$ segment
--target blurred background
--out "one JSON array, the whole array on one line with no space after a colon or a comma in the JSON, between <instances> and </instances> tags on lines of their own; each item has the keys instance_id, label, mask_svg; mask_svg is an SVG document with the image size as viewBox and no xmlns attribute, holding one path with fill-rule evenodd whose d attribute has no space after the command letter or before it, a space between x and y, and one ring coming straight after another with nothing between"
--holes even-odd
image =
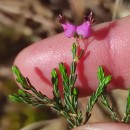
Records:
<instances>
[{"instance_id":1,"label":"blurred background","mask_svg":"<svg viewBox=\"0 0 130 130\"><path fill-rule=\"evenodd\" d=\"M94 13L96 22L94 23L96 24L104 22L111 21L112 19L116 19L130 15L130 0L0 0L0 130L20 130L18 129L25 130L53 130L51 129L59 130L63 130L67 128L62 125L66 126L66 122L62 119L59 120L57 114L48 108L35 108L24 104L12 103L8 100L8 95L17 92L18 87L15 82L11 71L11 67L16 56L22 49L28 46L36 41L55 35L63 31L59 24L57 20L58 14L61 13L65 15L70 21L76 24L80 24L84 15L88 13L91 9ZM125 102L127 94L126 90L124 91L117 90L110 93L110 99L114 101L115 106L119 108L119 117L123 112L121 105ZM109 115L99 103L97 105L92 113L96 113L96 118L94 117L91 118L90 122L106 121L110 121ZM80 108L84 110L86 99L82 98L80 102ZM118 97L118 100L115 98ZM100 113L103 112L103 114Z\"/></svg>"}]
</instances>

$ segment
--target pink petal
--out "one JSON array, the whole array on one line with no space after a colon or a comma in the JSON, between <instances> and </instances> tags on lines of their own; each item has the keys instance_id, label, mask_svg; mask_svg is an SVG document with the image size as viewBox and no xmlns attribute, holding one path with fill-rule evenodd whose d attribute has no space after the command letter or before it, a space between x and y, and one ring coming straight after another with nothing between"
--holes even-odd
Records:
<instances>
[{"instance_id":1,"label":"pink petal","mask_svg":"<svg viewBox=\"0 0 130 130\"><path fill-rule=\"evenodd\" d=\"M76 31L76 28L78 28L74 25L67 22L64 24L62 24L65 34L66 37L73 37Z\"/></svg>"},{"instance_id":2,"label":"pink petal","mask_svg":"<svg viewBox=\"0 0 130 130\"><path fill-rule=\"evenodd\" d=\"M91 23L88 21L87 21L82 24L83 25L78 26L76 31L78 35L80 35L84 38L89 36L90 35Z\"/></svg>"}]
</instances>

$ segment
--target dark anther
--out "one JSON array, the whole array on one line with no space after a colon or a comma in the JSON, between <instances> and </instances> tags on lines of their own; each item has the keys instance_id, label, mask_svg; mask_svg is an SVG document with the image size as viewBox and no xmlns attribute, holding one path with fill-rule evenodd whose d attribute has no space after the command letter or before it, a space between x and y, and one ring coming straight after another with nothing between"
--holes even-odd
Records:
<instances>
[{"instance_id":1,"label":"dark anther","mask_svg":"<svg viewBox=\"0 0 130 130\"><path fill-rule=\"evenodd\" d=\"M62 14L59 14L59 18L58 21L62 24L64 24L66 21L65 15L64 17Z\"/></svg>"},{"instance_id":2,"label":"dark anther","mask_svg":"<svg viewBox=\"0 0 130 130\"><path fill-rule=\"evenodd\" d=\"M90 21L91 25L92 24L95 22L93 14L93 12L91 11L88 16L84 16L85 21Z\"/></svg>"}]
</instances>

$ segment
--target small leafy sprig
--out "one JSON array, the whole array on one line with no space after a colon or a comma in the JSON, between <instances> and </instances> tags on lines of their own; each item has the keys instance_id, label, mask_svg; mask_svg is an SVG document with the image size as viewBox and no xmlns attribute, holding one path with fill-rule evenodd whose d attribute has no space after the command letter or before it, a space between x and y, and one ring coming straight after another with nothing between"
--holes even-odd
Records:
<instances>
[{"instance_id":1,"label":"small leafy sprig","mask_svg":"<svg viewBox=\"0 0 130 130\"><path fill-rule=\"evenodd\" d=\"M111 118L115 121L117 122L122 122L126 123L130 122L130 89L129 91L126 106L125 114L122 120L123 121L120 121L117 117L117 115L114 109L110 104L107 95L107 86L110 82L112 78L112 76L111 75L105 76L105 73L102 67L103 66L99 66L97 74L99 82L99 84L96 90L92 95L89 100L86 107L86 117L84 121L83 122L82 113L78 108L78 97L79 93L78 89L75 85L77 77L76 71L78 62L80 62L80 58L81 58L84 52L84 50L78 51L80 50L79 43L79 39L82 38L87 38L90 34L90 32L91 26L94 21L92 11L89 16L85 17L85 22L79 26L77 26L73 25L66 21L65 17L61 15L59 20L63 27L66 36L69 37L74 37L76 38L76 42L72 44L72 48L71 49L73 60L70 66L70 74L68 74L67 70L63 62L59 63L59 67L58 68L60 72L62 78L63 86L63 93L64 97L62 100L61 95L61 94L59 90L59 80L58 76L57 71L54 67L51 72L51 80L53 87L53 99L49 99L46 95L44 95L39 91L36 90L34 86L30 83L30 80L26 77L24 77L19 69L15 64L12 68L12 69L16 76L16 80L22 87L23 88L19 89L17 94L10 95L9 98L13 101L18 102L22 102L35 106L39 107L46 106L50 107L55 110L67 120L70 128L73 128L81 125L87 123L87 122L91 116L91 112L95 104L99 99L99 97L101 98L101 102L107 109L111 114Z\"/></svg>"},{"instance_id":2,"label":"small leafy sprig","mask_svg":"<svg viewBox=\"0 0 130 130\"><path fill-rule=\"evenodd\" d=\"M98 78L100 82L100 84L103 80L103 78L105 82L104 84L104 88L103 86L104 90L103 89L102 94L100 93L101 100L100 101L110 113L111 115L112 120L116 122L129 123L130 123L130 90L129 90L126 104L125 113L123 118L121 119L119 119L115 110L112 104L111 106L108 99L108 94L107 90L105 86L109 83L112 77L110 76L106 76L105 78L104 73L104 72L102 67L99 67L98 71L97 75L98 73ZM92 95L90 99L94 96ZM98 88L99 88L98 86L97 90L98 92ZM105 80L106 77L106 82Z\"/></svg>"},{"instance_id":3,"label":"small leafy sprig","mask_svg":"<svg viewBox=\"0 0 130 130\"><path fill-rule=\"evenodd\" d=\"M111 119L112 117L113 121L117 122L126 123L130 123L130 90L129 90L126 104L125 112L124 117L121 118L123 119L119 119L116 112L113 107L113 105L111 106L108 99L107 95L107 91L105 90L103 94L101 96L102 99L101 102L106 108L110 113L111 115Z\"/></svg>"},{"instance_id":4,"label":"small leafy sprig","mask_svg":"<svg viewBox=\"0 0 130 130\"><path fill-rule=\"evenodd\" d=\"M102 67L100 66L99 66L97 74L98 75L99 85L96 91L96 92L93 93L88 102L86 109L86 118L84 123L86 123L90 117L91 115L91 113L90 113L93 107L98 100L98 98L102 95L104 95L104 92L107 86L111 80L112 76L108 75L110 76L105 76L105 74ZM103 101L105 101L104 99Z\"/></svg>"},{"instance_id":5,"label":"small leafy sprig","mask_svg":"<svg viewBox=\"0 0 130 130\"><path fill-rule=\"evenodd\" d=\"M102 99L101 102L107 109L110 113L111 114L111 118L116 122L120 122L119 121L117 117L117 115L113 107L113 106L110 105L107 95L107 91L105 90L103 94L101 96Z\"/></svg>"},{"instance_id":6,"label":"small leafy sprig","mask_svg":"<svg viewBox=\"0 0 130 130\"><path fill-rule=\"evenodd\" d=\"M116 112L115 112L113 107L111 107L109 101L107 97L107 89L108 88L104 87L104 89L101 95L101 100L102 98L101 102L110 112L111 113L111 117L114 121L118 121L117 118ZM113 76L106 76L105 78L104 72L102 67L99 67L98 76L98 78L100 82L104 82L104 86L105 86L109 83L112 77Z\"/></svg>"},{"instance_id":7,"label":"small leafy sprig","mask_svg":"<svg viewBox=\"0 0 130 130\"><path fill-rule=\"evenodd\" d=\"M33 85L32 85L27 77L24 77L19 69L15 64L12 68L12 69L16 76L16 81L21 84L22 87L23 88L18 90L18 94L10 95L9 94L9 98L13 101L20 102L22 102L33 105L34 106L45 106L43 105L49 106L53 106L52 102L47 96L42 94L42 93L37 91ZM33 93L28 92L30 91Z\"/></svg>"},{"instance_id":8,"label":"small leafy sprig","mask_svg":"<svg viewBox=\"0 0 130 130\"><path fill-rule=\"evenodd\" d=\"M53 95L54 95L53 99L49 99L46 95L44 95L40 92L36 90L34 86L30 83L29 79L23 76L17 66L13 66L12 69L16 76L16 81L21 84L22 87L23 88L18 90L18 94L11 95L9 96L11 100L18 102L22 102L33 105L34 106L40 107L43 106L48 106L57 111L58 113L66 118L69 124L70 128L73 128L79 126L83 124L82 112L78 110L78 90L75 86L75 84L77 77L76 71L77 63L80 59L83 54L83 50L81 50L80 54L78 51L79 44L77 43L73 43L72 48L73 61L70 66L70 75L68 75L65 65L62 63L59 64L59 70L62 76L63 84L63 90L64 98L64 102L62 102L61 96L58 87L58 75L56 69L53 69L51 73L52 79L51 79L53 86ZM99 96L103 95L107 84L110 82L111 78L111 76L103 76L105 75L103 70L101 66L100 66L98 70L98 73L99 85L96 91L90 98L88 102L86 112L86 116L85 123L88 121L91 115L91 111L93 107L98 100Z\"/></svg>"},{"instance_id":9,"label":"small leafy sprig","mask_svg":"<svg viewBox=\"0 0 130 130\"><path fill-rule=\"evenodd\" d=\"M59 65L59 70L61 74L63 83L63 90L64 98L64 102L62 102L61 96L58 87L58 75L56 69L54 68L51 73L51 79L53 87L53 99L49 99L46 95L44 95L40 92L36 90L34 86L30 83L29 79L23 76L18 67L14 65L12 68L12 69L16 76L16 81L21 84L22 87L23 88L18 90L18 94L11 95L9 96L11 100L18 102L22 102L33 105L34 106L40 107L43 106L48 106L57 111L58 113L66 118L69 124L70 128L73 128L79 126L83 124L82 112L78 110L78 94L79 94L78 90L75 86L75 81L76 83L77 76L76 72L77 64L82 56L84 51L85 50L81 50L79 53L79 45L77 37L76 38L76 43L73 43L72 46L72 50L71 48L73 60L70 66L70 75L68 75L67 70L65 66L62 62ZM110 81L111 80L111 76L105 76L104 72L101 66L100 66L98 70L98 73L99 85L96 91L90 98L88 102L86 112L86 116L85 123L88 121L91 115L91 111L95 104L98 100L99 96L103 95L104 92L106 87Z\"/></svg>"},{"instance_id":10,"label":"small leafy sprig","mask_svg":"<svg viewBox=\"0 0 130 130\"><path fill-rule=\"evenodd\" d=\"M58 113L66 118L70 125L70 128L73 128L78 126L82 124L82 115L81 111L78 111L78 89L74 86L77 78L76 69L78 60L80 59L83 53L83 50L82 50L79 55L78 48L79 47L77 43L73 43L72 48L73 61L70 66L70 75L68 75L67 70L64 64L62 63L59 64L59 70L62 76L63 84L64 102L63 104L62 101L60 93L58 87L58 75L56 69L53 69L51 73L52 79L51 79L53 87L53 93L54 97L53 99L49 99L46 95L44 95L40 92L36 90L34 86L30 83L29 79L23 76L19 69L15 64L12 68L12 69L16 76L16 81L21 84L22 87L23 88L18 90L18 94L11 95L9 96L11 100L18 102L22 102L36 106L40 107L41 106L48 106L52 108L58 112Z\"/></svg>"}]
</instances>

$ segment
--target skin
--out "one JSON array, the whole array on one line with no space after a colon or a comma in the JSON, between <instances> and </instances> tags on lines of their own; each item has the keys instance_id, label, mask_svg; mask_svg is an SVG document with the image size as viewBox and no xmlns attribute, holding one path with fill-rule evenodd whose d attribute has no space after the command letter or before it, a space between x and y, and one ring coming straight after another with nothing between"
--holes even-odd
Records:
<instances>
[{"instance_id":1,"label":"skin","mask_svg":"<svg viewBox=\"0 0 130 130\"><path fill-rule=\"evenodd\" d=\"M90 94L97 89L98 82L96 73L99 65L102 65L106 73L106 75L111 74L113 77L112 81L108 88L110 90L119 88L122 89L127 89L130 84L130 25L129 27L130 20L130 16L121 19L116 21L105 23L98 25L94 26L90 37L86 39L80 40L80 45L85 51L85 52L77 67L77 71L78 77L76 84L78 87L80 92L80 96L85 96ZM62 61L66 65L67 69L72 61L71 52L71 48L72 43L76 40L73 38L66 38L63 33L52 37L45 39L34 44L26 48L21 52L18 55L15 60L14 64L18 66L22 72L24 76L28 77L33 85L40 91L48 96L52 98L51 76L50 75L52 68L57 68L59 63ZM90 124L96 128L100 128L100 130L106 129L117 130L123 129L127 130L130 129L130 125L115 123L100 123L96 124ZM82 126L83 130L87 130L87 126ZM59 82L61 85L61 79Z\"/></svg>"},{"instance_id":2,"label":"skin","mask_svg":"<svg viewBox=\"0 0 130 130\"><path fill-rule=\"evenodd\" d=\"M124 130L122 129L126 130L130 130L130 125L119 123L121 124L115 123L94 123L90 124L78 127L79 128L72 129L75 130Z\"/></svg>"}]
</instances>

